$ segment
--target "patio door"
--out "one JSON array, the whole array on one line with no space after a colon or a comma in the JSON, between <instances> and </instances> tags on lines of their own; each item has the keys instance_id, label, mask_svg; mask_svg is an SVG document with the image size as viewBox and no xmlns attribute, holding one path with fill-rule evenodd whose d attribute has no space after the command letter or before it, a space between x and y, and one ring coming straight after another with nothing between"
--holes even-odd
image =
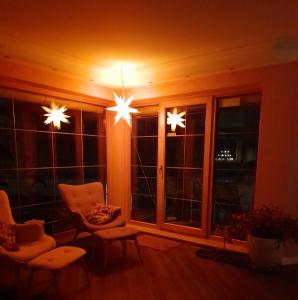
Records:
<instances>
[{"instance_id":1,"label":"patio door","mask_svg":"<svg viewBox=\"0 0 298 300\"><path fill-rule=\"evenodd\" d=\"M157 225L161 228L178 232L194 234L198 236L207 236L208 188L210 141L212 106L212 97L208 98L201 98L179 101L173 101L161 104L159 112L158 153L158 158L157 221Z\"/></svg>"}]
</instances>

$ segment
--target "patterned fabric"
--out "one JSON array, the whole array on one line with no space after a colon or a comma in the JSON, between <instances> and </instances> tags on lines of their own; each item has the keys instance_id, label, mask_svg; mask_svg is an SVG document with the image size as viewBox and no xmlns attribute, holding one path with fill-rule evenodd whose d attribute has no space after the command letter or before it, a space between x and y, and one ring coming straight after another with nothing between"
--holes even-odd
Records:
<instances>
[{"instance_id":1,"label":"patterned fabric","mask_svg":"<svg viewBox=\"0 0 298 300\"><path fill-rule=\"evenodd\" d=\"M85 217L88 221L90 223L96 225L102 225L108 223L112 221L119 215L120 211L120 207L117 207L109 205L97 204L97 205L85 213Z\"/></svg>"},{"instance_id":2,"label":"patterned fabric","mask_svg":"<svg viewBox=\"0 0 298 300\"><path fill-rule=\"evenodd\" d=\"M4 249L8 251L15 252L19 250L19 248L16 242L16 225L14 224L9 224L0 222L0 244Z\"/></svg>"}]
</instances>

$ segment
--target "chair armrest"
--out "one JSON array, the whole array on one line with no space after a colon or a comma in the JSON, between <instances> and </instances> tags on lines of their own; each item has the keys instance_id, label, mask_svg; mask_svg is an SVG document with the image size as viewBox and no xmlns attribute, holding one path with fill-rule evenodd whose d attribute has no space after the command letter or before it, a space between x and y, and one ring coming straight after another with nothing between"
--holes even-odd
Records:
<instances>
[{"instance_id":1,"label":"chair armrest","mask_svg":"<svg viewBox=\"0 0 298 300\"><path fill-rule=\"evenodd\" d=\"M18 244L35 242L36 241L40 239L40 238L44 233L43 227L41 223L26 223L24 224L16 224L16 240Z\"/></svg>"}]
</instances>

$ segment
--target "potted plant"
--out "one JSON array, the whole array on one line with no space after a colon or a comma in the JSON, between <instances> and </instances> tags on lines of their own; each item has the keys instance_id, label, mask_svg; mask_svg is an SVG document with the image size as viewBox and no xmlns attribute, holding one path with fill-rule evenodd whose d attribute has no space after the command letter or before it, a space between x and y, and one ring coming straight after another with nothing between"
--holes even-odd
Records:
<instances>
[{"instance_id":1,"label":"potted plant","mask_svg":"<svg viewBox=\"0 0 298 300\"><path fill-rule=\"evenodd\" d=\"M294 218L289 215L282 212L279 208L266 206L265 205L260 208L252 210L246 213L234 214L229 225L225 227L224 234L224 238L225 242L232 242L232 239L247 240L248 255L256 266L260 268L270 268L281 263L282 246L287 242L293 242L298 243L298 219Z\"/></svg>"}]
</instances>

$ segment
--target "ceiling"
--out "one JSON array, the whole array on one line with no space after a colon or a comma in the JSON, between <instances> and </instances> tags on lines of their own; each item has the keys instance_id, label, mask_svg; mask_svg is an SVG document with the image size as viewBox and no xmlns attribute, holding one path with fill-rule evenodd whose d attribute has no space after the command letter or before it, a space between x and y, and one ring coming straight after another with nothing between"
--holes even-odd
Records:
<instances>
[{"instance_id":1,"label":"ceiling","mask_svg":"<svg viewBox=\"0 0 298 300\"><path fill-rule=\"evenodd\" d=\"M209 74L298 60L298 2L294 0L274 0L268 1L252 0L248 1L196 0L191 1L149 0L136 1L56 0L31 0L21 1L1 0L0 5L1 16L0 21L0 58L58 73L108 87L131 86L145 86ZM121 65L123 77L121 81Z\"/></svg>"}]
</instances>

